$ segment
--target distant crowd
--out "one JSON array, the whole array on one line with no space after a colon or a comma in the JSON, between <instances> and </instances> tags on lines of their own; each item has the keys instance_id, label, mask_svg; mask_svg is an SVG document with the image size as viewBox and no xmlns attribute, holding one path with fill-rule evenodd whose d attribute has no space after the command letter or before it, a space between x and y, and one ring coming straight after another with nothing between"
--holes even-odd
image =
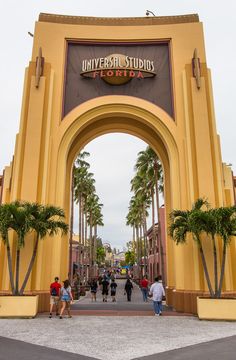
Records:
<instances>
[{"instance_id":1,"label":"distant crowd","mask_svg":"<svg viewBox=\"0 0 236 360\"><path fill-rule=\"evenodd\" d=\"M63 285L62 287L59 281L59 277L55 277L54 282L50 286L50 311L49 318L52 318L53 308L55 305L56 316L62 319L65 309L67 309L68 317L71 318L70 306L73 302L73 296L70 283L68 279L63 281ZM118 285L116 279L116 273L108 271L97 278L93 278L89 283L89 285L91 296L91 302L97 302L97 293L99 289L102 294L102 301L107 303L109 294L110 292L111 300L112 302L116 302L117 289ZM154 313L157 316L162 315L162 301L165 294L161 276L156 277L154 283L151 285L146 276L144 276L139 284L142 294L144 302L148 302L148 299L151 299L153 303ZM134 287L131 274L127 274L126 281L124 287L124 293L127 297L127 301L131 303L132 292ZM59 304L61 304L60 311L59 308Z\"/></svg>"}]
</instances>

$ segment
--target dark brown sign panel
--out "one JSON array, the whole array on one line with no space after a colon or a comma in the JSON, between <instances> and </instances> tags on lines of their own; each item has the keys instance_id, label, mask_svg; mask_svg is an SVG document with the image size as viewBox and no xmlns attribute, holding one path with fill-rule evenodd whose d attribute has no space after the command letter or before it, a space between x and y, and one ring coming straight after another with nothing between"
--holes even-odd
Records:
<instances>
[{"instance_id":1,"label":"dark brown sign panel","mask_svg":"<svg viewBox=\"0 0 236 360\"><path fill-rule=\"evenodd\" d=\"M86 101L100 96L111 95L126 95L144 99L156 104L173 117L172 94L172 89L170 72L169 49L168 43L141 44L100 44L68 42L67 61L66 70L64 104L63 114L64 116L77 106ZM151 76L148 76L148 72L151 72ZM122 78L126 76L126 81Z\"/></svg>"}]
</instances>

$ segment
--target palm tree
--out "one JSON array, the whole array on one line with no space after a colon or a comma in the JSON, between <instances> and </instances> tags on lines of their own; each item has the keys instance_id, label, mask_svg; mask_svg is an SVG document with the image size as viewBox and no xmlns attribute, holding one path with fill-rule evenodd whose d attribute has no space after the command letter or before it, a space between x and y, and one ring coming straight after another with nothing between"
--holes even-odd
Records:
<instances>
[{"instance_id":1,"label":"palm tree","mask_svg":"<svg viewBox=\"0 0 236 360\"><path fill-rule=\"evenodd\" d=\"M79 204L79 239L81 248L80 249L80 258L79 260L81 264L84 264L84 259L87 247L87 224L86 205L87 197L95 191L95 181L92 174L88 170L90 166L84 159L90 155L88 152L82 151L78 156L75 163L74 182L74 198L76 203Z\"/></svg>"},{"instance_id":2,"label":"palm tree","mask_svg":"<svg viewBox=\"0 0 236 360\"><path fill-rule=\"evenodd\" d=\"M9 226L8 230L10 229L14 230L17 235L16 250L16 264L15 279L15 283L14 294L17 295L19 294L19 282L20 260L20 256L21 250L25 244L25 238L27 234L31 231L31 224L30 219L31 211L32 207L30 203L16 201L9 204Z\"/></svg>"},{"instance_id":3,"label":"palm tree","mask_svg":"<svg viewBox=\"0 0 236 360\"><path fill-rule=\"evenodd\" d=\"M68 232L68 225L64 221L65 216L64 212L61 208L49 205L44 206L36 203L31 205L31 221L30 225L32 230L36 233L36 239L31 259L23 282L20 291L20 295L24 294L23 293L31 272L34 264L37 252L39 240L43 238L48 235L51 236L55 236L60 230L63 236ZM28 206L28 203L25 204Z\"/></svg>"},{"instance_id":4,"label":"palm tree","mask_svg":"<svg viewBox=\"0 0 236 360\"><path fill-rule=\"evenodd\" d=\"M144 202L144 198L142 198L141 194L137 195L137 194L131 198L129 207L129 211L126 217L127 221L126 225L130 225L135 228L136 242L136 247L137 261L139 278L141 278L141 268L140 270L142 255L142 234L141 229L143 225L144 227L144 223L143 219L149 214L146 211L146 203ZM144 256L145 274L146 272L146 256ZM144 214L144 210L145 208L145 212Z\"/></svg>"},{"instance_id":5,"label":"palm tree","mask_svg":"<svg viewBox=\"0 0 236 360\"><path fill-rule=\"evenodd\" d=\"M221 297L221 293L222 289L224 275L225 271L226 253L227 247L230 243L232 239L232 237L236 237L236 206L232 206L234 207L224 207L218 208L216 212L217 224L217 233L221 238L223 242L222 258L222 262L220 276L218 291L217 297Z\"/></svg>"},{"instance_id":6,"label":"palm tree","mask_svg":"<svg viewBox=\"0 0 236 360\"><path fill-rule=\"evenodd\" d=\"M80 152L80 153L76 159L74 167L74 200L75 198L77 204L79 204L79 234L80 242L83 243L82 234L82 228L83 200L83 196L86 180L87 182L88 174L88 170L90 166L89 163L84 160L87 157L91 155L88 152L84 151L82 152Z\"/></svg>"},{"instance_id":7,"label":"palm tree","mask_svg":"<svg viewBox=\"0 0 236 360\"><path fill-rule=\"evenodd\" d=\"M11 217L10 207L9 204L3 204L1 205L0 206L0 234L1 238L7 249L8 268L9 272L10 283L12 291L13 294L15 291L13 273L13 269L11 251L10 246L8 233L10 225Z\"/></svg>"},{"instance_id":8,"label":"palm tree","mask_svg":"<svg viewBox=\"0 0 236 360\"><path fill-rule=\"evenodd\" d=\"M8 264L10 281L13 295L22 295L30 274L32 270L36 255L37 254L38 242L40 238L44 238L47 234L51 236L55 235L60 228L66 234L68 227L60 218L64 217L64 213L61 209L51 206L45 206L35 203L16 201L9 204L0 205L0 232L3 240L7 247ZM36 239L32 256L21 288L19 292L20 251L25 245L25 236L31 232L36 232ZM14 284L13 271L14 265L12 261L10 245L8 238L8 231L13 230L16 234L16 246L15 277L15 282Z\"/></svg>"},{"instance_id":9,"label":"palm tree","mask_svg":"<svg viewBox=\"0 0 236 360\"><path fill-rule=\"evenodd\" d=\"M101 265L105 260L106 252L103 246L98 246L96 252L96 257L98 265L101 266Z\"/></svg>"},{"instance_id":10,"label":"palm tree","mask_svg":"<svg viewBox=\"0 0 236 360\"><path fill-rule=\"evenodd\" d=\"M74 221L74 191L75 177L75 173L76 169L74 165L73 164L72 171L71 192L71 199L70 218L70 227L69 246L69 278L71 283L72 283L73 277L73 265L72 261L73 249L73 245Z\"/></svg>"},{"instance_id":11,"label":"palm tree","mask_svg":"<svg viewBox=\"0 0 236 360\"><path fill-rule=\"evenodd\" d=\"M89 250L90 258L90 276L92 276L94 263L95 254L95 237L93 233L94 226L95 228L96 226L96 217L100 219L99 221L100 223L102 217L101 212L102 204L99 204L99 199L98 194L97 196L95 192L88 195L86 203L87 219L89 225L90 231L90 237L89 235L90 243L90 252Z\"/></svg>"},{"instance_id":12,"label":"palm tree","mask_svg":"<svg viewBox=\"0 0 236 360\"><path fill-rule=\"evenodd\" d=\"M173 210L170 215L170 220L169 233L176 243L176 244L185 243L187 239L187 234L191 233L198 246L209 291L212 298L219 298L221 295L224 273L225 269L226 249L227 246L230 242L233 236L236 236L236 207L225 207L213 209L209 209L209 203L204 199L198 199L194 204L191 210L182 211L180 210ZM202 244L202 240L208 236L206 235L211 235L214 261L214 291L211 283L207 263ZM218 235L222 240L223 242L222 258L220 276L220 280L218 284L218 274L217 270L218 262L218 258L216 248L216 236ZM202 210L205 205L206 210Z\"/></svg>"},{"instance_id":13,"label":"palm tree","mask_svg":"<svg viewBox=\"0 0 236 360\"><path fill-rule=\"evenodd\" d=\"M158 220L158 240L159 244L157 244L161 263L161 271L164 284L165 282L164 254L163 240L161 232L160 219L159 191L163 193L164 186L163 188L163 171L160 160L157 155L151 147L147 146L146 150L142 151L138 153L138 158L136 162L135 169L141 177L146 176L146 185L149 190L152 201L152 219L153 235L153 239L155 239L155 221L154 194L156 194L156 204Z\"/></svg>"},{"instance_id":14,"label":"palm tree","mask_svg":"<svg viewBox=\"0 0 236 360\"><path fill-rule=\"evenodd\" d=\"M169 231L170 235L176 243L177 245L181 243L186 243L186 238L188 233L191 233L199 248L200 254L202 261L204 271L208 287L211 297L214 297L214 292L211 283L206 261L205 256L203 249L201 238L200 236L202 231L202 227L200 219L200 214L202 206L207 204L204 199L198 199L194 204L191 210L182 211L180 210L174 210L170 213L170 217L171 223L169 227Z\"/></svg>"},{"instance_id":15,"label":"palm tree","mask_svg":"<svg viewBox=\"0 0 236 360\"><path fill-rule=\"evenodd\" d=\"M101 209L103 206L103 204L97 204L97 205L93 210L93 218L94 236L94 258L96 262L97 255L96 257L97 251L97 232L98 226L104 226L103 219L103 215L101 211Z\"/></svg>"}]
</instances>

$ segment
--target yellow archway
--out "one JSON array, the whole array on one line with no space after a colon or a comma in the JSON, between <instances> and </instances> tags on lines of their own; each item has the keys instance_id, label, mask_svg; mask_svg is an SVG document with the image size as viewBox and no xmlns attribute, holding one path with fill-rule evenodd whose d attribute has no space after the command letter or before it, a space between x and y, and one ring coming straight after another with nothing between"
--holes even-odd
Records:
<instances>
[{"instance_id":1,"label":"yellow archway","mask_svg":"<svg viewBox=\"0 0 236 360\"><path fill-rule=\"evenodd\" d=\"M20 130L16 140L14 160L5 170L3 184L1 188L1 198L3 203L19 199L57 205L64 208L69 219L71 168L76 154L91 140L103 134L115 132L122 132L136 136L148 143L157 153L163 164L165 176L165 202L167 215L172 208L189 209L198 197L208 197L212 207L234 204L234 196L231 169L222 163L219 140L216 130L210 72L207 66L202 26L197 15L189 15L169 17L109 19L41 14L35 28L32 58L25 75ZM139 47L150 44L168 44L169 78L170 92L164 94L171 105L173 119L162 109L151 102L141 99L145 81L139 83L139 97L124 96L110 88L107 92L101 89L102 83L90 82L91 89L98 87L91 100L84 102L89 96L75 101L69 109L74 109L62 119L64 111L68 41L72 40L81 44L99 45L123 44L126 52L126 44ZM168 238L167 247L168 281L170 302L177 309L188 311L196 311L192 307L192 295L207 291L197 247L193 242L177 248ZM31 277L28 283L28 290L47 290L52 278L57 275L63 277L67 276L68 264L68 238L58 238L52 239L47 238L40 242L36 263ZM233 264L236 251L236 246L231 244L225 274L224 291L234 291L236 284L236 270ZM0 289L9 290L9 279L7 271L5 250L0 242ZM33 246L32 240L22 252L21 275L25 273ZM213 270L210 245L207 245L207 260ZM72 70L74 84L78 85L81 80ZM153 99L158 100L158 95L154 90ZM73 87L69 96L77 94ZM193 59L198 71L193 71ZM162 89L159 81L156 89ZM78 91L84 92L82 84ZM136 94L135 90L125 94ZM155 61L162 59L161 54Z\"/></svg>"},{"instance_id":2,"label":"yellow archway","mask_svg":"<svg viewBox=\"0 0 236 360\"><path fill-rule=\"evenodd\" d=\"M69 220L70 202L70 193L71 173L72 165L77 153L89 142L93 139L104 134L114 132L121 132L136 136L148 143L156 152L160 158L163 165L165 177L165 205L167 214L174 208L180 208L181 202L180 170L178 144L176 142L176 125L171 117L164 111L158 107L144 100L139 100L134 105L134 98L125 96L107 96L91 100L71 111L63 120L60 126L57 136L57 148L55 152L57 156L55 163L55 183L50 187L55 189L55 197L52 202L64 208ZM183 264L182 257L177 248L174 248L172 241L168 238L167 245L167 251L168 257L171 261L167 260L168 274L168 285L175 286L177 278L181 279L182 266L173 266L173 259L178 258L178 263ZM56 273L62 273L66 275L68 267L68 241L57 239L57 246L53 248L59 250L54 252L54 258L53 263L57 264L57 268L52 269L52 277ZM56 262L56 258L61 260L60 264Z\"/></svg>"}]
</instances>

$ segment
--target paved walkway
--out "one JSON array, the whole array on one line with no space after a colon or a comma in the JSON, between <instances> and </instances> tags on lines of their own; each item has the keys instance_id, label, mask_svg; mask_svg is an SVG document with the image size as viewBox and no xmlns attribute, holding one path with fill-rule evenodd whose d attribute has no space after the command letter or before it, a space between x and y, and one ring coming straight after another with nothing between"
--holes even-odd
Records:
<instances>
[{"instance_id":1,"label":"paved walkway","mask_svg":"<svg viewBox=\"0 0 236 360\"><path fill-rule=\"evenodd\" d=\"M131 302L128 302L126 294L124 294L124 289L126 280L122 279L115 280L118 285L117 287L116 302L112 302L112 299L110 295L110 290L108 297L108 302L103 303L102 291L98 289L96 302L91 302L91 296L90 292L87 292L86 296L81 298L79 301L72 305L72 313L75 315L96 315L101 316L105 315L110 316L126 316L137 315L153 316L153 307L151 298L148 302L143 302L143 297L140 288L133 282L133 289L132 293ZM164 306L164 315L182 315L172 311L168 308Z\"/></svg>"},{"instance_id":2,"label":"paved walkway","mask_svg":"<svg viewBox=\"0 0 236 360\"><path fill-rule=\"evenodd\" d=\"M129 317L85 316L76 316L71 319L65 317L61 320L55 317L50 319L46 315L31 319L0 319L0 360L42 360L71 359L86 360L86 357L103 360L121 360L141 359L146 356L146 360L178 360L189 360L202 359L214 360L223 359L228 360L235 359L236 345L236 324L232 322L199 321L196 317L177 317L133 316Z\"/></svg>"},{"instance_id":3,"label":"paved walkway","mask_svg":"<svg viewBox=\"0 0 236 360\"><path fill-rule=\"evenodd\" d=\"M235 360L236 342L236 336L227 338L187 347L173 351L169 351L149 356L135 358L134 360L199 360L200 357L203 360ZM4 360L8 359L13 360L84 360L97 360L95 358L47 348L42 346L34 345L19 341L0 337L1 350L0 355L0 360ZM122 354L119 358L122 359Z\"/></svg>"}]
</instances>

